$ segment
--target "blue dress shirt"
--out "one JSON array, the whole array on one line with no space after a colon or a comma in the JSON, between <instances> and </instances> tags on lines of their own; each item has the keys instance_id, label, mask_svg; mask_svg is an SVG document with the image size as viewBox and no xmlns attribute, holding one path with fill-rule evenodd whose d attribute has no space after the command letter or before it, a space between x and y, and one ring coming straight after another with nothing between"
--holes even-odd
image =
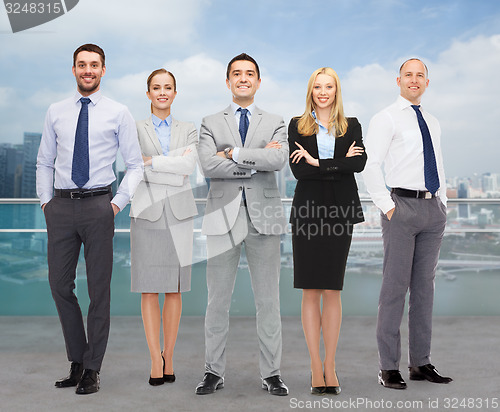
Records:
<instances>
[{"instance_id":1,"label":"blue dress shirt","mask_svg":"<svg viewBox=\"0 0 500 412\"><path fill-rule=\"evenodd\" d=\"M320 159L332 159L334 156L335 138L332 134L328 132L328 129L323 126L319 121L316 116L315 112L313 110L312 114L315 120L319 127L318 133L316 135L317 139L318 153Z\"/></svg>"},{"instance_id":2,"label":"blue dress shirt","mask_svg":"<svg viewBox=\"0 0 500 412\"><path fill-rule=\"evenodd\" d=\"M112 167L119 148L126 167L127 171L112 201L116 205L121 209L127 205L136 187L142 178L143 170L143 162L137 135L136 124L126 106L101 95L100 90L89 96L91 102L88 107L89 115L89 180L82 189L90 189L110 185L116 178ZM48 110L46 117L37 159L36 183L38 196L42 205L49 202L53 196L53 189L72 189L77 188L71 177L73 153L77 121L81 107L79 100L82 96L78 92L72 97L51 105Z\"/></svg>"},{"instance_id":3,"label":"blue dress shirt","mask_svg":"<svg viewBox=\"0 0 500 412\"><path fill-rule=\"evenodd\" d=\"M169 115L166 119L162 120L155 115L151 114L152 120L154 125L156 133L162 148L163 155L167 156L169 152L170 141L171 137L171 133L172 115Z\"/></svg>"}]
</instances>

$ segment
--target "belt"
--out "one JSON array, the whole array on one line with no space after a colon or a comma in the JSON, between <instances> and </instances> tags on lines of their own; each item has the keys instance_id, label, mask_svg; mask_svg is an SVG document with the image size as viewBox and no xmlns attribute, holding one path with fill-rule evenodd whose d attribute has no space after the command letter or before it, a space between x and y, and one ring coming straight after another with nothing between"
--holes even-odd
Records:
<instances>
[{"instance_id":1,"label":"belt","mask_svg":"<svg viewBox=\"0 0 500 412\"><path fill-rule=\"evenodd\" d=\"M400 188L392 188L391 193L393 193L397 195L402 197L406 197L424 199L429 199L434 198L437 196L434 194L432 194L428 191L412 190Z\"/></svg>"},{"instance_id":2,"label":"belt","mask_svg":"<svg viewBox=\"0 0 500 412\"><path fill-rule=\"evenodd\" d=\"M106 186L108 187L103 187L91 189L54 189L54 196L64 198L79 199L91 197L99 196L111 193L111 186Z\"/></svg>"}]
</instances>

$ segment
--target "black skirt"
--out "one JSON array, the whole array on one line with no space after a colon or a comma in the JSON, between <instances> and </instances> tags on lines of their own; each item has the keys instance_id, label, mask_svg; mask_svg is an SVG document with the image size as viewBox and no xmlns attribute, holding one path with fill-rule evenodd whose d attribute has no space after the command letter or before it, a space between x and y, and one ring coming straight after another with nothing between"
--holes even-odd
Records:
<instances>
[{"instance_id":1,"label":"black skirt","mask_svg":"<svg viewBox=\"0 0 500 412\"><path fill-rule=\"evenodd\" d=\"M319 289L342 290L343 286L346 265L352 237L353 224L336 219L332 220L326 219L294 219L292 223L292 237L294 272L294 288L309 289Z\"/></svg>"}]
</instances>

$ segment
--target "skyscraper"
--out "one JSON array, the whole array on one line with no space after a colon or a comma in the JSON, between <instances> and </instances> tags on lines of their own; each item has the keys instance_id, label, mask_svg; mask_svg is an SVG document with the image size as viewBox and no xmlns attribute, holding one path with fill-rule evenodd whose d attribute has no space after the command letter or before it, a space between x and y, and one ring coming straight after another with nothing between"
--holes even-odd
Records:
<instances>
[{"instance_id":1,"label":"skyscraper","mask_svg":"<svg viewBox=\"0 0 500 412\"><path fill-rule=\"evenodd\" d=\"M22 181L21 190L21 197L26 198L36 198L36 163L38 151L41 140L41 133L33 133L25 132L24 135L23 151L24 149Z\"/></svg>"}]
</instances>

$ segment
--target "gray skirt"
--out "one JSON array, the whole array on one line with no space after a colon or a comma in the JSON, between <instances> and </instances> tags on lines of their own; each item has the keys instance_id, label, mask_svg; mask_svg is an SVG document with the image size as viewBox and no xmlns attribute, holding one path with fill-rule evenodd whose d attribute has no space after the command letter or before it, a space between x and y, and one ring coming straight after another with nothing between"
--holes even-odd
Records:
<instances>
[{"instance_id":1,"label":"gray skirt","mask_svg":"<svg viewBox=\"0 0 500 412\"><path fill-rule=\"evenodd\" d=\"M173 215L167 201L165 205L163 215L158 221L154 222L138 218L132 218L130 231L131 247L131 291L141 293L170 293L191 291L191 266L193 230L193 219L187 219L179 222ZM171 228L167 222L175 222L175 227ZM184 262L182 267L180 261Z\"/></svg>"}]
</instances>

